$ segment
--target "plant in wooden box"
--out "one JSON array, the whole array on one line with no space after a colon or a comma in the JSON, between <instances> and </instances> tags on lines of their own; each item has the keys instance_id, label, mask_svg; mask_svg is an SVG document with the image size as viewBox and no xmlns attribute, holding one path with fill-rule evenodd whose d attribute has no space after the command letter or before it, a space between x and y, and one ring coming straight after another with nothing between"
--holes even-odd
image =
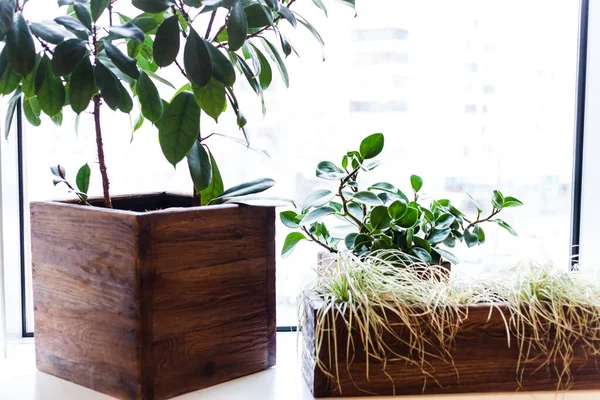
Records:
<instances>
[{"instance_id":1,"label":"plant in wooden box","mask_svg":"<svg viewBox=\"0 0 600 400\"><path fill-rule=\"evenodd\" d=\"M274 185L272 179L262 179L225 189L215 158L208 147L209 138L224 137L219 134L201 134L201 112L217 120L228 105L247 141L246 122L233 87L242 75L259 97L271 86L274 68L279 70L286 85L290 79L279 47L287 57L294 48L280 30L281 23L304 27L322 44L322 39L310 23L290 8L296 0L57 0L63 12L50 22L27 21L24 15L34 1L0 0L0 95L11 95L6 116L7 135L20 100L28 122L40 126L45 115L60 125L64 110L93 114L104 199L88 199L91 165L81 167L72 182L61 165L52 168L55 184L63 184L78 197L74 202L38 202L31 205L32 251L37 363L38 369L120 398L155 399L166 398L264 369L275 363L275 283L274 208L241 207L231 203L256 203L246 196L261 192ZM167 160L175 166L186 158L193 184L193 196L162 194L111 198L108 169L103 148L102 115L111 110L130 114L138 104L140 111L135 130L148 120L158 129L160 146ZM157 75L160 67L176 70L184 84L176 86ZM162 99L155 82L171 87L175 93L169 101ZM129 18L119 7L140 9L143 13ZM354 0L341 1L353 7Z\"/></svg>"},{"instance_id":2,"label":"plant in wooden box","mask_svg":"<svg viewBox=\"0 0 600 400\"><path fill-rule=\"evenodd\" d=\"M329 161L319 162L315 176L328 181L336 181L335 190L321 189L312 192L302 200L295 211L283 211L280 216L284 226L303 231L290 233L285 240L282 253L284 257L289 255L300 241L307 240L315 242L331 253L337 253L340 242L357 256L384 249L397 249L426 263L440 264L445 260L457 264L458 258L443 246L454 248L458 242L464 242L469 247L483 244L485 240L484 223L494 223L516 236L514 229L497 215L506 208L521 206L522 202L512 196L505 196L495 189L491 199L492 209L489 215L483 217L481 208L475 203L477 214L473 219L452 205L448 199L430 200L429 207L420 203L423 180L415 174L410 177L412 192L409 196L392 184L385 182L376 183L365 190L360 188L358 179L361 172L373 170L381 164L374 158L380 154L384 146L384 134L377 133L369 136L362 141L359 150L346 152L339 166ZM333 215L346 223L342 226L332 227L322 220Z\"/></svg>"},{"instance_id":3,"label":"plant in wooden box","mask_svg":"<svg viewBox=\"0 0 600 400\"><path fill-rule=\"evenodd\" d=\"M357 180L359 173L378 167L373 159L383 150L384 136L376 133L363 140L359 150L345 153L340 166L322 161L317 168L317 177L337 182L335 191L322 189L309 194L295 210L281 213L281 221L289 227L303 231L288 234L282 254L287 256L301 240L311 240L335 255L316 270L317 278L302 295L300 325L303 338L302 371L315 397L478 392L503 392L519 390L587 389L600 388L597 363L600 352L600 287L548 265L526 265L495 280L483 282L461 281L449 274L446 267L439 265L445 260L458 262L454 255L440 246L453 247L462 240L470 247L484 243L486 237L480 224L493 222L515 235L514 229L496 217L503 209L523 205L519 200L494 191L491 201L492 211L485 218L476 204L477 216L472 218L460 211L447 200L432 200L428 208L419 202L423 181L416 175L411 176L412 199L390 183L377 183L362 191ZM339 237L326 219L333 216L347 223L345 233ZM338 248L340 242L345 244L345 251Z\"/></svg>"},{"instance_id":4,"label":"plant in wooden box","mask_svg":"<svg viewBox=\"0 0 600 400\"><path fill-rule=\"evenodd\" d=\"M397 250L381 250L359 257L348 252L338 254L335 264L320 270L316 280L304 296L301 323L303 338L303 373L315 397L482 392L506 392L526 390L600 389L600 373L597 368L600 351L600 287L586 277L559 270L551 265L522 264L509 273L484 281L461 280L448 276L443 268L430 265Z\"/></svg>"}]
</instances>

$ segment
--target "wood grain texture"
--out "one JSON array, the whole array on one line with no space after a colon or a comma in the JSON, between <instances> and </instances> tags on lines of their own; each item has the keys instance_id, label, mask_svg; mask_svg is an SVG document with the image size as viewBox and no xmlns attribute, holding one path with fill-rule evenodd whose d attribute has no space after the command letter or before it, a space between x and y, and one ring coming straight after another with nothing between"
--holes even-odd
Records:
<instances>
[{"instance_id":1,"label":"wood grain texture","mask_svg":"<svg viewBox=\"0 0 600 400\"><path fill-rule=\"evenodd\" d=\"M353 354L354 358L350 364L346 358L347 331L342 324L336 324L336 331L338 354L339 381L330 380L315 364L315 323L321 303L318 299L305 297L303 319L302 369L306 382L315 397L335 397L346 396L438 394L484 392L513 392L518 390L535 391L555 391L559 380L551 367L536 371L539 364L533 363L527 365L523 378L523 388L518 387L516 369L519 353L514 337L509 349L505 325L500 312L509 317L508 310L502 307L492 310L490 319L490 307L486 305L469 306L468 315L456 338L453 354L454 365L439 359L430 357L426 358L430 365L427 370L434 375L437 382L430 378L424 380L424 375L418 367L402 362L390 362L386 367L370 358L369 379L366 378L365 353L359 346ZM581 346L577 346L573 365L574 382L572 390L600 389L600 371L597 366L597 360ZM328 365L335 360L329 358L328 340L326 338L318 356ZM388 341L398 354L407 354L406 346ZM355 335L355 343L360 343L359 337Z\"/></svg>"},{"instance_id":2,"label":"wood grain texture","mask_svg":"<svg viewBox=\"0 0 600 400\"><path fill-rule=\"evenodd\" d=\"M47 203L32 203L31 211L32 255L37 369L118 398L129 399L138 399L139 373L136 347L138 334L136 300L137 221L135 216L77 206Z\"/></svg>"},{"instance_id":3,"label":"wood grain texture","mask_svg":"<svg viewBox=\"0 0 600 400\"><path fill-rule=\"evenodd\" d=\"M130 211L109 210L62 203L31 203L32 245L37 364L40 370L121 399L165 399L268 368L275 364L275 278L274 209L230 205L199 208L183 208L189 199L181 196L158 195L116 199L114 204ZM179 207L155 211L137 212L152 207L161 208L165 205Z\"/></svg>"}]
</instances>

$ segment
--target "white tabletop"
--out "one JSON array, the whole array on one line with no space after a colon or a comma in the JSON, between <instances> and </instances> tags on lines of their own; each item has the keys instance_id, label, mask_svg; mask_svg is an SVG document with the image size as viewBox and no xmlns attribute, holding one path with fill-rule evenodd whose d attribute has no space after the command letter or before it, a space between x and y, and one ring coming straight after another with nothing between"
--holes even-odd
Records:
<instances>
[{"instance_id":1,"label":"white tabletop","mask_svg":"<svg viewBox=\"0 0 600 400\"><path fill-rule=\"evenodd\" d=\"M304 400L313 399L301 375L296 349L297 334L293 333L279 333L278 338L278 366L262 372L225 383L217 386L181 396L175 399L179 400ZM35 369L35 355L33 343L8 345L8 359L0 360L0 400L110 400L110 397L40 372ZM437 396L405 396L402 400L480 400L600 400L600 391L588 392L544 393L451 395ZM380 399L372 397L363 399Z\"/></svg>"}]
</instances>

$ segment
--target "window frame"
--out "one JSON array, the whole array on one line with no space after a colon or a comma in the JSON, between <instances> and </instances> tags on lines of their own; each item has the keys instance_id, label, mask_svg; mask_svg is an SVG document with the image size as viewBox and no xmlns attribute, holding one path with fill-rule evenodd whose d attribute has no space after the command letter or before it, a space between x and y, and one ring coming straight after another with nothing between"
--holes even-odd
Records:
<instances>
[{"instance_id":1,"label":"window frame","mask_svg":"<svg viewBox=\"0 0 600 400\"><path fill-rule=\"evenodd\" d=\"M571 200L571 271L585 264L587 254L594 254L591 249L600 247L600 237L593 239L593 228L600 223L600 212L596 212L593 203L596 193L600 195L600 179L594 179L593 170L600 171L600 157L593 157L594 149L600 150L600 134L593 134L600 131L600 112L596 117L593 112L586 113L586 109L600 108L600 73L593 74L594 69L600 71L600 45L595 48L589 44L600 43L600 0L594 2L590 6L590 0L580 0L579 40L578 46L575 108L573 174ZM5 142L0 147L0 159L14 152L11 157L16 159L14 168L0 168L0 236L0 359L3 353L2 339L5 331L8 339L19 337L25 338L34 336L34 332L28 330L26 275L26 256L25 217L29 207L26 201L23 144L23 118L21 102L19 102L13 135L15 143ZM7 230L3 216L13 214L18 215L18 224L11 223L10 230L19 232L19 263L5 263L7 251L3 237ZM18 189L18 207L10 206L7 200L6 180L16 180ZM277 326L277 332L295 331L297 327L289 326ZM589 21L598 21L597 28ZM15 309L15 304L20 304L19 311ZM599 84L595 84L595 77L599 78Z\"/></svg>"}]
</instances>

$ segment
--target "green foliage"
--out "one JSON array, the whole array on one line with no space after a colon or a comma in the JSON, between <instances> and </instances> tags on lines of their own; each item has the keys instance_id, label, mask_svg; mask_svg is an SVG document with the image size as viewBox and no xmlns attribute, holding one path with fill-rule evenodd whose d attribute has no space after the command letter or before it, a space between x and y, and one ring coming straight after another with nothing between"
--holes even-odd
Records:
<instances>
[{"instance_id":1,"label":"green foliage","mask_svg":"<svg viewBox=\"0 0 600 400\"><path fill-rule=\"evenodd\" d=\"M141 12L136 16L127 16L116 11L117 3L109 0L57 0L62 15L47 16L50 22L28 21L14 0L0 1L0 40L5 43L0 54L0 95L13 95L15 105L22 97L26 119L35 126L42 124L41 111L57 123L62 123L63 107L70 107L77 115L89 109L92 102L129 114L138 102L141 108L140 118L135 119L134 130L140 129L146 118L158 128L160 145L166 159L175 166L186 157L195 188L204 204L231 200L224 188L216 161L205 140L200 134L200 112L204 113L218 122L222 113L233 112L243 137L239 142L249 147L247 121L233 88L238 76L242 77L257 94L264 113L266 109L263 93L273 85L273 68L279 70L284 84L289 87L290 79L281 51L287 56L293 52L293 44L280 33L279 26L282 22L308 31L323 46L323 39L310 23L291 9L294 0L131 0L131 4ZM169 67L180 71L189 83L183 91L178 91L170 104L162 99L154 82L160 82L177 90L172 84L159 76L159 69ZM201 13L210 13L210 24L201 24L194 18ZM376 139L369 150L373 156L382 145ZM247 186L255 191L263 190L264 183ZM13 112L7 115L7 127L12 122ZM316 5L324 9L324 0L319 0Z\"/></svg>"},{"instance_id":2,"label":"green foliage","mask_svg":"<svg viewBox=\"0 0 600 400\"><path fill-rule=\"evenodd\" d=\"M304 236L331 252L337 253L342 240L347 249L359 256L382 250L399 250L429 264L438 264L444 261L458 263L458 258L445 248L454 248L460 241L471 247L484 244L486 237L482 225L489 222L494 223L516 236L514 229L504 221L495 217L505 208L520 206L522 202L513 197L505 196L498 190L494 190L491 200L491 213L482 218L482 211L477 204L477 218L471 218L457 208L447 199L432 200L426 205L419 202L419 195L424 185L423 179L415 174L410 177L410 185L413 192L413 201L393 184L385 182L377 183L364 190L357 183L361 171L368 171L379 165L372 160L384 149L384 135L374 134L363 140L358 151L346 152L339 166L329 161L321 161L316 168L316 176L327 181L339 181L336 193L322 188L311 193L297 206L297 210L281 213L281 220L289 228L302 230ZM332 229L327 225L332 215L343 221L345 225ZM299 240L294 242L291 238L283 253L289 255ZM330 233L344 229L345 234Z\"/></svg>"}]
</instances>

